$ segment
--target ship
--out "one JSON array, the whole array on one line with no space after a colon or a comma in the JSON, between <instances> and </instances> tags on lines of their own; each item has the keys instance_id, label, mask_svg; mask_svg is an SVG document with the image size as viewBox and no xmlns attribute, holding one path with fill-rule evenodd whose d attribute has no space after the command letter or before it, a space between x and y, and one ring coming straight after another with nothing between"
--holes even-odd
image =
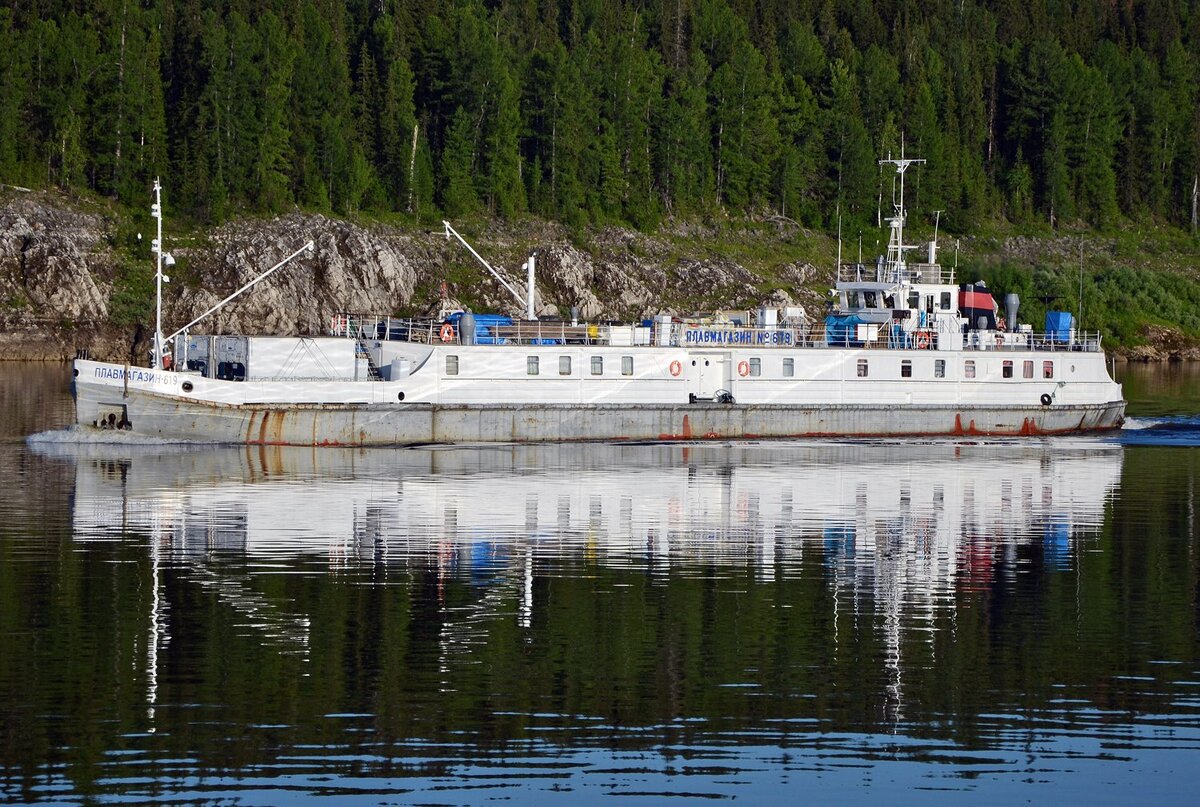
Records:
<instances>
[{"instance_id":1,"label":"ship","mask_svg":"<svg viewBox=\"0 0 1200 807\"><path fill-rule=\"evenodd\" d=\"M157 316L151 360L147 368L76 358L72 368L77 424L84 429L117 430L167 440L275 445L402 446L449 443L726 440L814 437L1025 436L1120 429L1126 411L1121 388L1113 379L1099 333L1083 331L1068 312L1049 312L1041 331L1018 321L1019 299L1009 294L1002 313L990 289L980 283L959 284L956 267L940 265L936 232L926 246L905 244L904 173L919 160L903 157L879 161L894 169L896 182L887 249L873 264L840 261L825 319L813 322L799 306L691 317L664 315L626 324L539 320L534 317L534 258L529 259L525 318L460 311L422 320L346 313L332 315L327 333L308 336L207 335L193 330L208 316L314 246L311 241L169 336L162 335L163 266L173 263L162 247L161 187L155 182ZM519 299L521 295L445 222L445 227Z\"/></svg>"}]
</instances>

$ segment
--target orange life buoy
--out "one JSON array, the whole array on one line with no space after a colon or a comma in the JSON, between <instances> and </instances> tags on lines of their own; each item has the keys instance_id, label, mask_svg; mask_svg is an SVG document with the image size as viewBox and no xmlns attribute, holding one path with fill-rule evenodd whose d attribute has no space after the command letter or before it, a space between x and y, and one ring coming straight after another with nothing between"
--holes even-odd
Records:
<instances>
[{"instance_id":1,"label":"orange life buoy","mask_svg":"<svg viewBox=\"0 0 1200 807\"><path fill-rule=\"evenodd\" d=\"M670 363L669 368L670 374L675 377L677 377L681 374L682 370L682 366L681 361L675 360Z\"/></svg>"},{"instance_id":2,"label":"orange life buoy","mask_svg":"<svg viewBox=\"0 0 1200 807\"><path fill-rule=\"evenodd\" d=\"M449 323L445 323L441 326L440 333L440 338L442 342L448 343L454 340L454 327Z\"/></svg>"},{"instance_id":3,"label":"orange life buoy","mask_svg":"<svg viewBox=\"0 0 1200 807\"><path fill-rule=\"evenodd\" d=\"M738 363L738 372L740 376L745 377L749 375L750 371L750 364L744 360Z\"/></svg>"},{"instance_id":4,"label":"orange life buoy","mask_svg":"<svg viewBox=\"0 0 1200 807\"><path fill-rule=\"evenodd\" d=\"M928 333L923 331L919 331L915 334L914 341L915 347L918 349L927 349L930 345L930 338Z\"/></svg>"}]
</instances>

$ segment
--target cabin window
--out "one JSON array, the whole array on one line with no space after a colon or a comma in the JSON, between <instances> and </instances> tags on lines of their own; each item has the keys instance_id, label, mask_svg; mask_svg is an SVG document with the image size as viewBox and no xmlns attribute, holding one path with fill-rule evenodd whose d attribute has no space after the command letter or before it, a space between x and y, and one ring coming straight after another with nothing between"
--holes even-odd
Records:
<instances>
[{"instance_id":1,"label":"cabin window","mask_svg":"<svg viewBox=\"0 0 1200 807\"><path fill-rule=\"evenodd\" d=\"M603 375L603 357L599 356L593 356L591 359L591 375Z\"/></svg>"},{"instance_id":2,"label":"cabin window","mask_svg":"<svg viewBox=\"0 0 1200 807\"><path fill-rule=\"evenodd\" d=\"M571 375L571 356L559 356L559 374L563 376L567 376Z\"/></svg>"},{"instance_id":3,"label":"cabin window","mask_svg":"<svg viewBox=\"0 0 1200 807\"><path fill-rule=\"evenodd\" d=\"M1052 379L1054 376L1054 365L1053 361L1043 361L1043 379Z\"/></svg>"},{"instance_id":4,"label":"cabin window","mask_svg":"<svg viewBox=\"0 0 1200 807\"><path fill-rule=\"evenodd\" d=\"M951 306L951 292L942 292L940 296L940 308L943 310L950 310Z\"/></svg>"},{"instance_id":5,"label":"cabin window","mask_svg":"<svg viewBox=\"0 0 1200 807\"><path fill-rule=\"evenodd\" d=\"M1031 360L1027 360L1023 362L1023 377L1027 379L1032 379L1034 376L1034 362Z\"/></svg>"},{"instance_id":6,"label":"cabin window","mask_svg":"<svg viewBox=\"0 0 1200 807\"><path fill-rule=\"evenodd\" d=\"M945 378L945 360L941 359L937 359L934 363L934 378Z\"/></svg>"},{"instance_id":7,"label":"cabin window","mask_svg":"<svg viewBox=\"0 0 1200 807\"><path fill-rule=\"evenodd\" d=\"M911 309L920 309L920 293L914 290L910 292L908 300L908 307Z\"/></svg>"},{"instance_id":8,"label":"cabin window","mask_svg":"<svg viewBox=\"0 0 1200 807\"><path fill-rule=\"evenodd\" d=\"M246 377L246 368L244 363L240 362L218 362L217 367L217 379L231 381L245 381Z\"/></svg>"},{"instance_id":9,"label":"cabin window","mask_svg":"<svg viewBox=\"0 0 1200 807\"><path fill-rule=\"evenodd\" d=\"M864 307L871 308L877 307L875 292L868 291L864 293Z\"/></svg>"},{"instance_id":10,"label":"cabin window","mask_svg":"<svg viewBox=\"0 0 1200 807\"><path fill-rule=\"evenodd\" d=\"M445 370L446 375L459 375L459 357L456 355L446 355Z\"/></svg>"},{"instance_id":11,"label":"cabin window","mask_svg":"<svg viewBox=\"0 0 1200 807\"><path fill-rule=\"evenodd\" d=\"M623 356L621 364L622 368L622 375L627 376L633 376L633 356Z\"/></svg>"},{"instance_id":12,"label":"cabin window","mask_svg":"<svg viewBox=\"0 0 1200 807\"><path fill-rule=\"evenodd\" d=\"M912 364L911 360L904 360L901 362L900 375L904 378L912 378Z\"/></svg>"},{"instance_id":13,"label":"cabin window","mask_svg":"<svg viewBox=\"0 0 1200 807\"><path fill-rule=\"evenodd\" d=\"M750 376L761 376L761 358L750 358L749 360Z\"/></svg>"},{"instance_id":14,"label":"cabin window","mask_svg":"<svg viewBox=\"0 0 1200 807\"><path fill-rule=\"evenodd\" d=\"M858 359L857 364L857 377L863 378L868 376L868 359Z\"/></svg>"},{"instance_id":15,"label":"cabin window","mask_svg":"<svg viewBox=\"0 0 1200 807\"><path fill-rule=\"evenodd\" d=\"M795 373L794 364L794 358L783 358L783 364L782 375L785 377L794 377Z\"/></svg>"},{"instance_id":16,"label":"cabin window","mask_svg":"<svg viewBox=\"0 0 1200 807\"><path fill-rule=\"evenodd\" d=\"M1013 362L1010 360L1003 360L1002 373L1003 378L1010 379L1014 377L1014 371Z\"/></svg>"},{"instance_id":17,"label":"cabin window","mask_svg":"<svg viewBox=\"0 0 1200 807\"><path fill-rule=\"evenodd\" d=\"M850 291L847 295L847 306L851 309L856 309L860 307L859 293L856 291Z\"/></svg>"},{"instance_id":18,"label":"cabin window","mask_svg":"<svg viewBox=\"0 0 1200 807\"><path fill-rule=\"evenodd\" d=\"M974 360L966 360L964 364L964 378L975 378L976 373L975 370L975 364Z\"/></svg>"},{"instance_id":19,"label":"cabin window","mask_svg":"<svg viewBox=\"0 0 1200 807\"><path fill-rule=\"evenodd\" d=\"M527 375L538 375L540 371L539 368L539 356L527 356Z\"/></svg>"}]
</instances>

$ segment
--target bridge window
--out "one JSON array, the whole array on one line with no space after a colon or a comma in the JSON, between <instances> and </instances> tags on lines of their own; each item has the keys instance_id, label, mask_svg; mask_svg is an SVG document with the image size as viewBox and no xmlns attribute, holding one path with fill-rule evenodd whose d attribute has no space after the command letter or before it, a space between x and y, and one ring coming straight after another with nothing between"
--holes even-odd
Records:
<instances>
[{"instance_id":1,"label":"bridge window","mask_svg":"<svg viewBox=\"0 0 1200 807\"><path fill-rule=\"evenodd\" d=\"M591 359L591 375L603 375L603 357L599 356L593 356Z\"/></svg>"},{"instance_id":2,"label":"bridge window","mask_svg":"<svg viewBox=\"0 0 1200 807\"><path fill-rule=\"evenodd\" d=\"M864 377L868 377L868 359L858 359L857 364L857 377L863 378Z\"/></svg>"},{"instance_id":3,"label":"bridge window","mask_svg":"<svg viewBox=\"0 0 1200 807\"><path fill-rule=\"evenodd\" d=\"M1043 361L1043 379L1052 379L1054 376L1054 365L1053 361Z\"/></svg>"},{"instance_id":4,"label":"bridge window","mask_svg":"<svg viewBox=\"0 0 1200 807\"><path fill-rule=\"evenodd\" d=\"M571 356L559 356L559 374L563 376L567 376L571 375Z\"/></svg>"},{"instance_id":5,"label":"bridge window","mask_svg":"<svg viewBox=\"0 0 1200 807\"><path fill-rule=\"evenodd\" d=\"M1027 360L1023 362L1023 377L1027 379L1032 379L1034 376L1034 362L1031 360Z\"/></svg>"},{"instance_id":6,"label":"bridge window","mask_svg":"<svg viewBox=\"0 0 1200 807\"><path fill-rule=\"evenodd\" d=\"M945 378L945 360L941 359L937 359L934 363L934 378Z\"/></svg>"},{"instance_id":7,"label":"bridge window","mask_svg":"<svg viewBox=\"0 0 1200 807\"><path fill-rule=\"evenodd\" d=\"M782 375L785 377L794 377L795 373L794 364L794 358L784 358L783 361Z\"/></svg>"},{"instance_id":8,"label":"bridge window","mask_svg":"<svg viewBox=\"0 0 1200 807\"><path fill-rule=\"evenodd\" d=\"M527 375L539 375L540 370L539 367L539 356L527 356Z\"/></svg>"},{"instance_id":9,"label":"bridge window","mask_svg":"<svg viewBox=\"0 0 1200 807\"><path fill-rule=\"evenodd\" d=\"M901 368L900 375L904 378L912 378L912 364L911 360L903 360L901 363Z\"/></svg>"},{"instance_id":10,"label":"bridge window","mask_svg":"<svg viewBox=\"0 0 1200 807\"><path fill-rule=\"evenodd\" d=\"M622 367L621 371L624 376L633 376L633 356L622 356L622 361L621 363Z\"/></svg>"},{"instance_id":11,"label":"bridge window","mask_svg":"<svg viewBox=\"0 0 1200 807\"><path fill-rule=\"evenodd\" d=\"M912 290L909 295L908 302L908 307L911 309L920 309L920 294L917 290Z\"/></svg>"},{"instance_id":12,"label":"bridge window","mask_svg":"<svg viewBox=\"0 0 1200 807\"><path fill-rule=\"evenodd\" d=\"M943 310L950 310L951 306L951 292L942 292L940 296L940 308Z\"/></svg>"},{"instance_id":13,"label":"bridge window","mask_svg":"<svg viewBox=\"0 0 1200 807\"><path fill-rule=\"evenodd\" d=\"M964 364L964 378L975 378L976 372L975 364L974 360L966 360Z\"/></svg>"},{"instance_id":14,"label":"bridge window","mask_svg":"<svg viewBox=\"0 0 1200 807\"><path fill-rule=\"evenodd\" d=\"M456 355L446 355L445 370L446 375L459 375L459 357Z\"/></svg>"},{"instance_id":15,"label":"bridge window","mask_svg":"<svg viewBox=\"0 0 1200 807\"><path fill-rule=\"evenodd\" d=\"M750 376L761 376L761 358L749 358Z\"/></svg>"},{"instance_id":16,"label":"bridge window","mask_svg":"<svg viewBox=\"0 0 1200 807\"><path fill-rule=\"evenodd\" d=\"M1013 362L1010 360L1003 360L1002 373L1003 378L1010 379L1014 377L1014 371Z\"/></svg>"}]
</instances>

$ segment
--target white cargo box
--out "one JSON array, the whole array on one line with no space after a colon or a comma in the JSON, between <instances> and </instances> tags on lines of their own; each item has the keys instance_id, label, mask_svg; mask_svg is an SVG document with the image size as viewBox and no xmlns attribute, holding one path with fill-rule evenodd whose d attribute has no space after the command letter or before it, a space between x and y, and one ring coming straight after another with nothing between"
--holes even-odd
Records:
<instances>
[{"instance_id":1,"label":"white cargo box","mask_svg":"<svg viewBox=\"0 0 1200 807\"><path fill-rule=\"evenodd\" d=\"M615 346L629 346L633 344L633 326L627 325L614 325L609 327L609 344Z\"/></svg>"},{"instance_id":2,"label":"white cargo box","mask_svg":"<svg viewBox=\"0 0 1200 807\"><path fill-rule=\"evenodd\" d=\"M356 377L355 340L335 338L281 337L250 337L247 367L247 378L260 380L271 379L300 379L351 380Z\"/></svg>"}]
</instances>

